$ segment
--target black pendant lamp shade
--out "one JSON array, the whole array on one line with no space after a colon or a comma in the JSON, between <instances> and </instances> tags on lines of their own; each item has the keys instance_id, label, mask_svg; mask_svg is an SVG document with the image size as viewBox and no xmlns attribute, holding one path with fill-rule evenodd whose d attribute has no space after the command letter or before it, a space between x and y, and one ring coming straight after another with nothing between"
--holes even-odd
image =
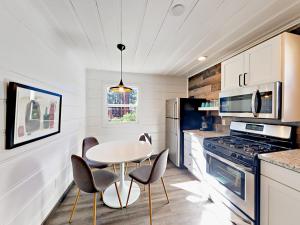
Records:
<instances>
[{"instance_id":1,"label":"black pendant lamp shade","mask_svg":"<svg viewBox=\"0 0 300 225\"><path fill-rule=\"evenodd\" d=\"M124 49L125 51L125 45L121 44L118 44L117 47L121 52L121 78L120 82L118 86L110 87L110 91L112 92L119 93L129 93L133 91L132 88L128 87L127 87L123 84L122 77L122 72L123 74L122 67L122 54Z\"/></svg>"}]
</instances>

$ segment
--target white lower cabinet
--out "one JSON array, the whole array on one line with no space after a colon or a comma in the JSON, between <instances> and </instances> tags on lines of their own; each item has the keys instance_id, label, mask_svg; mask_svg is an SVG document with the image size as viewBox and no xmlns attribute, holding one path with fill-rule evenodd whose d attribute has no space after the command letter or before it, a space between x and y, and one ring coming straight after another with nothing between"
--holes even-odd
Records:
<instances>
[{"instance_id":1,"label":"white lower cabinet","mask_svg":"<svg viewBox=\"0 0 300 225\"><path fill-rule=\"evenodd\" d=\"M261 221L260 225L300 225L300 188L299 184L300 174L275 165L264 162L262 164L261 187Z\"/></svg>"},{"instance_id":2,"label":"white lower cabinet","mask_svg":"<svg viewBox=\"0 0 300 225\"><path fill-rule=\"evenodd\" d=\"M203 153L204 148L203 147L203 140L204 138L199 136L195 136L185 133L184 136L184 166L188 169L190 173L194 175L197 179L202 180L205 174L206 168L206 161L204 156Z\"/></svg>"}]
</instances>

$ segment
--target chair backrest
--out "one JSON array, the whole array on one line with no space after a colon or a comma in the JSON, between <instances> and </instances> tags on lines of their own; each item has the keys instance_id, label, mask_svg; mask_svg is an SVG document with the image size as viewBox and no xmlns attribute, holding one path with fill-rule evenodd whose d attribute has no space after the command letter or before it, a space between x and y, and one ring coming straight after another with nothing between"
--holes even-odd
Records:
<instances>
[{"instance_id":1,"label":"chair backrest","mask_svg":"<svg viewBox=\"0 0 300 225\"><path fill-rule=\"evenodd\" d=\"M80 190L81 190L88 193L93 193L97 192L97 191L92 173L90 168L83 158L80 157L76 155L72 155L71 158L73 171L73 175L74 181Z\"/></svg>"},{"instance_id":2,"label":"chair backrest","mask_svg":"<svg viewBox=\"0 0 300 225\"><path fill-rule=\"evenodd\" d=\"M152 144L152 140L151 135L147 133L144 133L140 135L139 140L140 141L146 142L150 144Z\"/></svg>"},{"instance_id":3,"label":"chair backrest","mask_svg":"<svg viewBox=\"0 0 300 225\"><path fill-rule=\"evenodd\" d=\"M84 139L82 145L82 156L85 160L86 158L86 153L90 148L94 147L94 146L99 144L98 140L94 137L88 137Z\"/></svg>"},{"instance_id":4,"label":"chair backrest","mask_svg":"<svg viewBox=\"0 0 300 225\"><path fill-rule=\"evenodd\" d=\"M152 183L156 181L161 178L164 174L167 166L167 161L168 157L169 149L166 149L159 153L154 162L152 168L151 173L149 177L149 179L147 183Z\"/></svg>"}]
</instances>

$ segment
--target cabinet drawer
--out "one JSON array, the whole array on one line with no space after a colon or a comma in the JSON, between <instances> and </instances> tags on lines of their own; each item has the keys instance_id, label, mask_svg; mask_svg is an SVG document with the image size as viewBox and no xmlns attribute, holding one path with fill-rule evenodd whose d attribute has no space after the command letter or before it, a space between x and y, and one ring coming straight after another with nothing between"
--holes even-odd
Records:
<instances>
[{"instance_id":1,"label":"cabinet drawer","mask_svg":"<svg viewBox=\"0 0 300 225\"><path fill-rule=\"evenodd\" d=\"M192 142L191 141L191 135L186 133L184 133L184 141Z\"/></svg>"},{"instance_id":2,"label":"cabinet drawer","mask_svg":"<svg viewBox=\"0 0 300 225\"><path fill-rule=\"evenodd\" d=\"M192 161L197 164L200 169L204 171L206 170L206 160L204 155L202 154L204 153L198 152L192 152L191 157Z\"/></svg>"},{"instance_id":3,"label":"cabinet drawer","mask_svg":"<svg viewBox=\"0 0 300 225\"><path fill-rule=\"evenodd\" d=\"M281 183L286 185L298 191L300 191L300 173L281 167L277 165L272 164L265 161L261 160L261 174L274 180Z\"/></svg>"},{"instance_id":4,"label":"cabinet drawer","mask_svg":"<svg viewBox=\"0 0 300 225\"><path fill-rule=\"evenodd\" d=\"M199 151L203 151L203 140L199 139L192 139L191 146L191 148Z\"/></svg>"},{"instance_id":5,"label":"cabinet drawer","mask_svg":"<svg viewBox=\"0 0 300 225\"><path fill-rule=\"evenodd\" d=\"M191 158L191 150L189 148L185 148L184 151L184 166L189 169L191 167L191 163L192 159Z\"/></svg>"},{"instance_id":6,"label":"cabinet drawer","mask_svg":"<svg viewBox=\"0 0 300 225\"><path fill-rule=\"evenodd\" d=\"M190 155L189 154L185 154L184 157L184 165L189 171L192 167L192 159Z\"/></svg>"}]
</instances>

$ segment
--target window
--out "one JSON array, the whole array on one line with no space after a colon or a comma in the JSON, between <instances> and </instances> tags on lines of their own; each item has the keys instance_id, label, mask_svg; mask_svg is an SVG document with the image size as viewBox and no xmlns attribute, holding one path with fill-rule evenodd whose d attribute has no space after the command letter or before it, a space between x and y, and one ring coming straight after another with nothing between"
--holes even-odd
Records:
<instances>
[{"instance_id":1,"label":"window","mask_svg":"<svg viewBox=\"0 0 300 225\"><path fill-rule=\"evenodd\" d=\"M106 88L106 107L107 119L109 123L125 123L136 122L137 120L137 116L138 96L138 89L136 88L131 88L134 90L130 93L115 93L110 91L108 86L108 88Z\"/></svg>"}]
</instances>

